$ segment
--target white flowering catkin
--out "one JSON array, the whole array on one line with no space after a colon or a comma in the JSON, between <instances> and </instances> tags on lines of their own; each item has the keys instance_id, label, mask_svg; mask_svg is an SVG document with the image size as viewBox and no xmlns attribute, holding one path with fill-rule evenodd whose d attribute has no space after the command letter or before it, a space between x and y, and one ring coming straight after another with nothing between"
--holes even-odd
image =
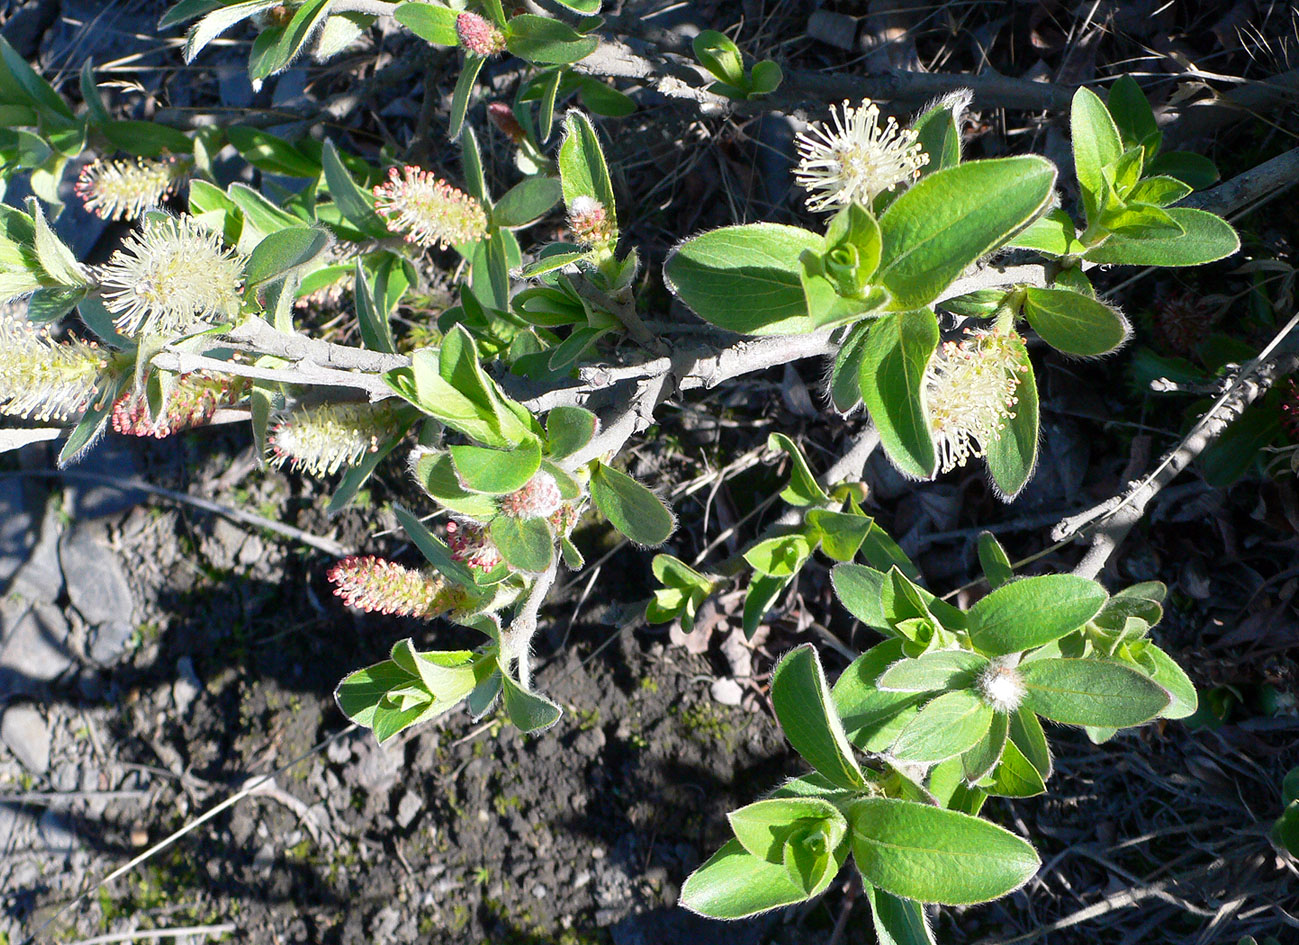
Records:
<instances>
[{"instance_id":1,"label":"white flowering catkin","mask_svg":"<svg viewBox=\"0 0 1299 945\"><path fill-rule=\"evenodd\" d=\"M102 288L104 305L114 314L118 331L133 337L143 333L172 337L197 331L239 314L245 259L223 246L221 238L188 215L152 217L125 240L123 244L96 273Z\"/></svg>"},{"instance_id":2,"label":"white flowering catkin","mask_svg":"<svg viewBox=\"0 0 1299 945\"><path fill-rule=\"evenodd\" d=\"M10 315L0 314L0 413L44 421L65 421L81 415L95 400L97 388L108 362L106 354L94 344L74 339L61 343L53 341L46 331L37 329L28 322Z\"/></svg>"},{"instance_id":3,"label":"white flowering catkin","mask_svg":"<svg viewBox=\"0 0 1299 945\"><path fill-rule=\"evenodd\" d=\"M853 107L846 101L842 102L843 116L832 108L833 128L822 122L813 122L806 131L795 136L800 159L795 171L796 182L808 192L807 205L811 211L825 211L856 204L869 207L875 197L905 181L914 180L930 158L920 147L916 131L901 128L891 116L881 128L879 121L879 107L864 98L859 106Z\"/></svg>"}]
</instances>

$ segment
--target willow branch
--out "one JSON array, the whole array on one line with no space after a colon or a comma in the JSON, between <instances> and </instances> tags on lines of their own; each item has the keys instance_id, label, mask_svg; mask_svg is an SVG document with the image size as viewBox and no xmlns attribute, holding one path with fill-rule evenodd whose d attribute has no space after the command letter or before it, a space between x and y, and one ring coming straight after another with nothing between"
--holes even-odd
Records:
<instances>
[{"instance_id":1,"label":"willow branch","mask_svg":"<svg viewBox=\"0 0 1299 945\"><path fill-rule=\"evenodd\" d=\"M1093 579L1102 571L1118 547L1141 518L1154 497L1218 439L1247 408L1265 394L1275 381L1299 368L1299 336L1295 332L1299 319L1297 314L1254 361L1244 367L1212 408L1206 412L1177 446L1163 457L1154 470L1123 492L1090 509L1062 521L1053 529L1052 539L1063 542L1084 533L1091 533L1091 545L1073 573Z\"/></svg>"}]
</instances>

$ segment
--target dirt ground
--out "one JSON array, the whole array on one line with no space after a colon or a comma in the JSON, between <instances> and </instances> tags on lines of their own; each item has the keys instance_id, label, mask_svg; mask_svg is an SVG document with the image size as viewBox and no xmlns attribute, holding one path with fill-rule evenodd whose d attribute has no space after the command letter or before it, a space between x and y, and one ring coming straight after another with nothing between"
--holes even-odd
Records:
<instances>
[{"instance_id":1,"label":"dirt ground","mask_svg":"<svg viewBox=\"0 0 1299 945\"><path fill-rule=\"evenodd\" d=\"M333 519L320 512L331 485L256 467L245 425L195 431L163 444L111 436L69 474L59 475L43 446L0 457L0 943L73 942L138 930L171 930L175 941L666 945L670 943L825 943L847 909L841 943L872 943L868 910L845 881L810 905L731 925L699 919L674 906L683 878L728 835L724 814L802 770L773 722L764 693L774 658L800 641L820 644L832 676L875 640L834 605L824 566L809 567L752 645L744 644L731 599L691 639L638 618L649 589L648 552L613 545L606 528L589 522L576 535L591 564L546 605L536 684L566 709L554 730L526 738L493 715L476 724L460 712L405 734L386 749L347 725L331 698L337 681L408 635L427 648L477 644L472 631L348 612L323 577L334 556L281 535L196 508L187 495L250 511L351 550L411 560L389 506L410 491L399 463L381 470L353 509ZM1162 494L1120 553L1107 584L1159 579L1170 585L1168 615L1155 636L1195 679L1207 708L1193 723L1150 726L1095 747L1074 730L1052 730L1058 770L1044 798L988 804L989 817L1037 843L1045 866L1026 888L997 903L936 914L940 943L1236 942L1245 933L1296 941L1295 865L1267 842L1285 772L1299 762L1296 670L1299 502L1292 472L1251 462L1228 484L1201 468ZM1237 272L1240 261L1138 282L1122 295L1139 340L1106 362L1045 361L1038 370L1044 400L1043 461L1036 480L1013 506L1000 505L976 470L918 487L875 458L867 471L871 511L914 557L936 591L960 587L974 571L977 530L991 526L1016 558L1040 551L1054 522L1111 494L1178 438L1203 401L1152 397L1146 376L1177 358L1202 370L1225 361L1185 343L1206 336L1237 358L1258 350L1276 327L1274 286ZM1110 30L1093 39L1091 4L974 4L912 28L918 42L886 46L952 72L979 67L983 47L1002 71L1079 82L1111 76L1142 43L1202 59L1205 69L1254 77L1286 72L1293 44L1266 4L1176 4L1169 22L1120 3L1099 18ZM665 489L700 478L706 486L674 502L681 526L667 549L687 560L739 521L781 478L773 456L746 457L771 431L800 432L814 468L823 468L862 419L842 420L822 409L816 365L802 364L664 406L658 451L639 447L631 471ZM645 210L626 225L653 268L674 236L739 219L791 219L787 121L683 118L671 104L646 96L636 117L611 128L619 187ZM0 3L4 33L51 75L89 55L139 53L130 75L166 109L235 101L254 111L332 93L370 58L398 71L415 54L385 32L353 60L252 93L237 70L248 40L188 73L151 32L160 5L42 1ZM737 26L751 46L813 69L883 69L864 34L850 51L808 36L811 2L690 3L655 21L662 30ZM407 71L373 86L343 132L360 151L417 134L422 88ZM1193 139L1231 175L1293 144L1293 108L1284 104L1265 117ZM979 114L969 143L975 156L1019 148L1025 133L1052 157L1063 143L1058 125L991 108ZM1293 263L1295 220L1275 207L1237 220L1252 255ZM1272 58L1235 51L1228 13L1266 28ZM61 224L82 254L104 254L114 232L75 217ZM1166 314L1183 293L1231 295L1221 313ZM188 825L193 829L109 883L104 877ZM750 538L775 512L746 524L721 553ZM1045 563L1067 569L1078 551L1065 548ZM507 90L518 76L503 69L486 80ZM431 88L451 75L445 62L430 73ZM707 476L733 463L724 484ZM645 4L619 7L626 22Z\"/></svg>"}]
</instances>

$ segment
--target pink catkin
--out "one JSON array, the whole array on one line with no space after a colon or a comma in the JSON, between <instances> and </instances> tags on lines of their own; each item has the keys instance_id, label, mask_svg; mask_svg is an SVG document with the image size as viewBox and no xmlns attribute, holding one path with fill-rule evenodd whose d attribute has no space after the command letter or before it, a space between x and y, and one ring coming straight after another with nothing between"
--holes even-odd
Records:
<instances>
[{"instance_id":1,"label":"pink catkin","mask_svg":"<svg viewBox=\"0 0 1299 945\"><path fill-rule=\"evenodd\" d=\"M462 595L439 577L421 571L417 571L375 556L351 556L338 562L327 574L328 580L335 585L334 593L348 605L370 612L421 618L432 618L456 606Z\"/></svg>"}]
</instances>

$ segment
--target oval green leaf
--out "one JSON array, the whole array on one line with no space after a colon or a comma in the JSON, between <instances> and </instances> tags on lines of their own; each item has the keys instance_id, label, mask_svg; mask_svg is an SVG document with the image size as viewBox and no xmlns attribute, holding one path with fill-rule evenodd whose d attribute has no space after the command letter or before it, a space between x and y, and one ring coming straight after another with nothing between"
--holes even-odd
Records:
<instances>
[{"instance_id":1,"label":"oval green leaf","mask_svg":"<svg viewBox=\"0 0 1299 945\"><path fill-rule=\"evenodd\" d=\"M999 587L972 607L968 613L968 627L971 643L983 653L993 656L1019 652L1041 646L1076 630L1099 613L1108 596L1103 588L1094 581L1071 574L1055 574L1020 579Z\"/></svg>"},{"instance_id":2,"label":"oval green leaf","mask_svg":"<svg viewBox=\"0 0 1299 945\"><path fill-rule=\"evenodd\" d=\"M1042 157L1028 156L970 162L936 172L925 177L895 200L879 220L883 239L882 259L876 280L892 293L896 310L919 308L935 300L975 260L1005 243L1007 239L1034 219L1048 203L1056 177L1056 167Z\"/></svg>"},{"instance_id":3,"label":"oval green leaf","mask_svg":"<svg viewBox=\"0 0 1299 945\"><path fill-rule=\"evenodd\" d=\"M777 665L772 676L771 695L773 709L787 738L798 753L821 774L840 787L857 790L865 785L865 779L855 759L838 715L835 711L818 656L812 645L803 645L791 651Z\"/></svg>"},{"instance_id":4,"label":"oval green leaf","mask_svg":"<svg viewBox=\"0 0 1299 945\"><path fill-rule=\"evenodd\" d=\"M804 250L821 251L822 237L797 227L765 223L720 228L686 240L672 251L664 266L665 283L682 301L704 320L727 330L754 335L806 333L816 327L808 316L801 278L800 255Z\"/></svg>"},{"instance_id":5,"label":"oval green leaf","mask_svg":"<svg viewBox=\"0 0 1299 945\"><path fill-rule=\"evenodd\" d=\"M960 905L993 900L1021 887L1036 871L1041 862L1030 844L1005 829L966 814L909 801L883 798L867 798L853 804L848 813L853 856L865 880L897 896L927 902Z\"/></svg>"},{"instance_id":6,"label":"oval green leaf","mask_svg":"<svg viewBox=\"0 0 1299 945\"><path fill-rule=\"evenodd\" d=\"M936 470L937 459L922 396L926 369L939 341L939 331L934 312L926 309L887 316L873 323L863 346L860 369L860 389L862 398L890 459L904 474L917 479L930 479Z\"/></svg>"},{"instance_id":7,"label":"oval green leaf","mask_svg":"<svg viewBox=\"0 0 1299 945\"><path fill-rule=\"evenodd\" d=\"M995 712L975 693L968 690L956 690L939 696L923 706L918 714L903 729L888 752L893 758L915 762L938 762L961 754L972 748L984 738L993 722Z\"/></svg>"},{"instance_id":8,"label":"oval green leaf","mask_svg":"<svg viewBox=\"0 0 1299 945\"><path fill-rule=\"evenodd\" d=\"M1028 287L1025 292L1023 311L1030 325L1047 344L1063 353L1085 357L1098 356L1115 350L1127 340L1131 332L1131 326L1120 312L1099 301L1068 289Z\"/></svg>"},{"instance_id":9,"label":"oval green leaf","mask_svg":"<svg viewBox=\"0 0 1299 945\"><path fill-rule=\"evenodd\" d=\"M596 464L590 483L590 491L595 505L617 530L636 543L650 547L662 544L672 532L675 523L671 511L652 491L623 472L603 464Z\"/></svg>"},{"instance_id":10,"label":"oval green leaf","mask_svg":"<svg viewBox=\"0 0 1299 945\"><path fill-rule=\"evenodd\" d=\"M1032 661L1023 665L1020 670L1026 689L1024 707L1047 719L1065 724L1112 728L1136 726L1156 717L1169 707L1171 698L1166 690L1139 672L1121 664L1095 659L1052 658Z\"/></svg>"}]
</instances>

